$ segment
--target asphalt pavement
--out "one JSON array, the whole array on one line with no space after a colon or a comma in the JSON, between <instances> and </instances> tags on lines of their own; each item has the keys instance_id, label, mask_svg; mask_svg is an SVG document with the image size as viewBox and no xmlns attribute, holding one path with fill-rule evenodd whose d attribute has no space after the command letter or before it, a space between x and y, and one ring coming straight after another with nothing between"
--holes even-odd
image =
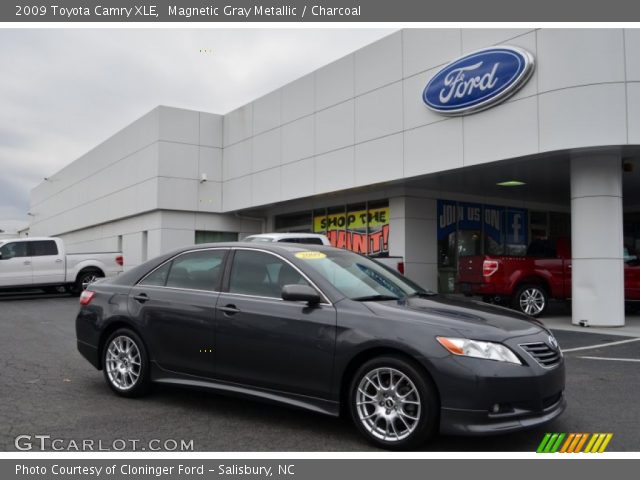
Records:
<instances>
[{"instance_id":1,"label":"asphalt pavement","mask_svg":"<svg viewBox=\"0 0 640 480\"><path fill-rule=\"evenodd\" d=\"M75 451L74 446L93 439L93 449L131 450L134 444L139 450L165 446L171 450L181 442L195 451L358 451L376 450L358 435L349 421L251 400L228 397L202 391L172 387L157 387L148 397L132 400L116 397L104 382L103 377L76 350L74 321L78 308L78 299L65 295L0 294L0 450L16 452L16 437L21 436L18 444L23 448L29 444L38 447L42 441L52 450L51 440L58 439L55 447ZM441 436L423 447L427 451L535 451L545 432L612 432L614 436L606 451L640 451L640 381L640 342L628 337L598 333L555 330L555 334L565 353L567 372L566 395L569 407L562 416L547 426L514 434L477 438ZM596 348L582 348L622 341ZM41 441L37 435L51 437Z\"/></svg>"}]
</instances>

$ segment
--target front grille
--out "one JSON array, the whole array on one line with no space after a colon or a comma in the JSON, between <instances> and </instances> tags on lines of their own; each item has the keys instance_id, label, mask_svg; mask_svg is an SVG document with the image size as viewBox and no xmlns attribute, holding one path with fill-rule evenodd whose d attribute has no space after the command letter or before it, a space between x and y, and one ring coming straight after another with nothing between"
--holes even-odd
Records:
<instances>
[{"instance_id":1,"label":"front grille","mask_svg":"<svg viewBox=\"0 0 640 480\"><path fill-rule=\"evenodd\" d=\"M560 363L561 355L559 351L553 349L543 342L536 342L538 343L521 344L520 347L538 362L537 363L546 368L550 368L555 366Z\"/></svg>"}]
</instances>

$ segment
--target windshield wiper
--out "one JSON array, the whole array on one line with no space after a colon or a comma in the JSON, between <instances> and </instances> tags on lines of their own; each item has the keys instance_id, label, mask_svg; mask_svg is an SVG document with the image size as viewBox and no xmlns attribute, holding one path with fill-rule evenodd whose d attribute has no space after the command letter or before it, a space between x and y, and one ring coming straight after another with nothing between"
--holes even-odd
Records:
<instances>
[{"instance_id":1,"label":"windshield wiper","mask_svg":"<svg viewBox=\"0 0 640 480\"><path fill-rule=\"evenodd\" d=\"M396 296L386 295L376 294L378 295L372 295L353 298L352 300L359 301L377 301L394 300L398 300L401 298Z\"/></svg>"},{"instance_id":2,"label":"windshield wiper","mask_svg":"<svg viewBox=\"0 0 640 480\"><path fill-rule=\"evenodd\" d=\"M415 292L407 296L408 298L415 297L421 297L419 298L427 297L431 297L436 295L438 294L434 292L430 292L424 291L426 292Z\"/></svg>"}]
</instances>

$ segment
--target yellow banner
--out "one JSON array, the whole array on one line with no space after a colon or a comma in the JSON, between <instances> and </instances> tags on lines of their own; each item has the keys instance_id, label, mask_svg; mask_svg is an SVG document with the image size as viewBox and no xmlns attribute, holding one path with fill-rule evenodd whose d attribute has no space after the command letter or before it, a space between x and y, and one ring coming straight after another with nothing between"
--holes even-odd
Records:
<instances>
[{"instance_id":1,"label":"yellow banner","mask_svg":"<svg viewBox=\"0 0 640 480\"><path fill-rule=\"evenodd\" d=\"M389 207L382 208L354 211L346 213L334 214L314 217L314 232L319 233L323 233L336 230L366 230L367 226L371 229L377 229L389 223Z\"/></svg>"}]
</instances>

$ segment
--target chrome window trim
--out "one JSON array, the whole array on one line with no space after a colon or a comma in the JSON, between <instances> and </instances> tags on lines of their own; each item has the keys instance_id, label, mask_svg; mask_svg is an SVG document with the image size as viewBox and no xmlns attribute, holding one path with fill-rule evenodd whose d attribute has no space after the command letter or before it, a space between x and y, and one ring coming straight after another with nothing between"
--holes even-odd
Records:
<instances>
[{"instance_id":1,"label":"chrome window trim","mask_svg":"<svg viewBox=\"0 0 640 480\"><path fill-rule=\"evenodd\" d=\"M242 250L251 251L256 251L268 254L276 257L288 264L302 276L312 287L318 291L324 300L319 303L319 305L324 305L333 306L333 304L325 294L303 271L290 261L277 253L262 249L257 248L239 247L230 247L234 251ZM222 293L242 296L247 297L267 299L277 299L281 301L285 301L281 298L275 297L268 297L253 295L235 293L230 291L228 292L222 292Z\"/></svg>"},{"instance_id":2,"label":"chrome window trim","mask_svg":"<svg viewBox=\"0 0 640 480\"><path fill-rule=\"evenodd\" d=\"M204 248L185 251L181 252L170 258L166 260L149 272L143 276L140 280L136 282L134 286L162 288L182 290L187 291L207 292L214 293L222 293L215 290L207 290L193 289L178 287L169 287L165 285L140 285L145 279L156 271L164 266L168 263L183 255L191 253L208 251L215 250L227 250L231 251L230 247L207 247L209 248Z\"/></svg>"},{"instance_id":3,"label":"chrome window trim","mask_svg":"<svg viewBox=\"0 0 640 480\"><path fill-rule=\"evenodd\" d=\"M218 294L222 293L222 292L215 290L204 290L187 288L177 287L171 287L156 285L141 285L141 287L150 288L155 288L171 290L185 291L201 293L214 294Z\"/></svg>"},{"instance_id":4,"label":"chrome window trim","mask_svg":"<svg viewBox=\"0 0 640 480\"><path fill-rule=\"evenodd\" d=\"M277 297L269 297L254 295L245 294L229 292L220 292L221 294L226 295L250 298L261 300L268 300L281 302L285 302L285 300L281 298ZM313 306L333 306L327 299L327 302L321 302ZM292 304L296 304L299 302L292 302L286 301L287 303ZM320 295L324 298L323 294Z\"/></svg>"},{"instance_id":5,"label":"chrome window trim","mask_svg":"<svg viewBox=\"0 0 640 480\"><path fill-rule=\"evenodd\" d=\"M236 250L257 251L272 255L282 260L293 268L315 289L319 292L323 300L317 305L333 306L333 304L320 288L303 272L295 265L287 259L276 253L266 250L258 248L240 247L208 247L181 252L166 260L149 272L134 285L136 287L145 287L165 289L208 293L221 294L226 294L251 298L285 301L281 298L275 297L268 297L230 292L225 292L214 290L207 290L193 289L178 287L169 287L165 285L140 285L145 279L156 271L177 258L185 254L204 251L219 250L238 251Z\"/></svg>"}]
</instances>

